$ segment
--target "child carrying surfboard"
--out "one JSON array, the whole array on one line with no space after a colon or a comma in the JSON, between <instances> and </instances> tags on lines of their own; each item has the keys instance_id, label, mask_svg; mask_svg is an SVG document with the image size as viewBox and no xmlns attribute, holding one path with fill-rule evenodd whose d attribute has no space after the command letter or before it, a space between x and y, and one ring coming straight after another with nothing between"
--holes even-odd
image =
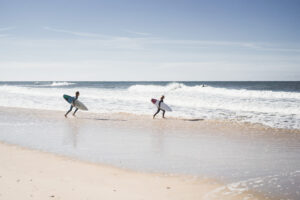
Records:
<instances>
[{"instance_id":1,"label":"child carrying surfboard","mask_svg":"<svg viewBox=\"0 0 300 200\"><path fill-rule=\"evenodd\" d=\"M164 116L165 114L165 110L161 108L161 102L162 104L165 97L163 96L165 95L161 96L160 100L158 104L158 108L157 112L153 115L153 120L157 114L161 111L163 112L162 117L165 118Z\"/></svg>"},{"instance_id":2,"label":"child carrying surfboard","mask_svg":"<svg viewBox=\"0 0 300 200\"><path fill-rule=\"evenodd\" d=\"M75 94L75 96L73 100L72 101L71 103L70 101L71 105L70 108L65 115L66 119L67 117L67 116L72 110L73 109L75 100L77 100L80 94L78 90ZM78 110L78 108L76 108L73 114L74 117L75 115L75 114Z\"/></svg>"}]
</instances>

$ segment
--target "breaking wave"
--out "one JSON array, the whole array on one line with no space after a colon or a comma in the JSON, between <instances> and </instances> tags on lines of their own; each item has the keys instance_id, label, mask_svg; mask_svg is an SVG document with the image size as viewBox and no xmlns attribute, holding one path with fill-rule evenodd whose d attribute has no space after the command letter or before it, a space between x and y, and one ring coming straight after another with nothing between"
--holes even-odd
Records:
<instances>
[{"instance_id":1,"label":"breaking wave","mask_svg":"<svg viewBox=\"0 0 300 200\"><path fill-rule=\"evenodd\" d=\"M234 89L220 88L203 85L189 86L186 85L181 83L172 83L165 86L155 85L134 85L128 88L129 91L140 92L147 92L145 91L152 92L171 93L173 92L182 93L206 94L217 95L237 97L256 98L267 98L272 99L276 98L280 99L280 98L284 99L288 98L289 99L296 99L300 100L300 93L292 92L281 92L264 90L254 90L238 89Z\"/></svg>"},{"instance_id":2,"label":"breaking wave","mask_svg":"<svg viewBox=\"0 0 300 200\"><path fill-rule=\"evenodd\" d=\"M91 112L124 112L138 114L153 114L155 107L150 101L151 98L158 98L162 95L166 95L165 102L175 111L166 115L168 116L190 118L217 119L218 120L231 120L254 123L258 123L277 128L300 129L300 92L260 90L235 89L223 87L214 87L200 84L191 86L181 83L171 83L166 85L160 84L136 84L116 86L115 83L101 83L101 85L89 87L83 83L61 82L49 82L47 83L37 83L31 86L26 85L0 85L0 92L3 96L0 99L0 106L34 108L40 109L65 110L68 106L62 98L62 94L74 95L75 91L80 90L81 95L79 98L84 102ZM113 84L115 87L109 87Z\"/></svg>"}]
</instances>

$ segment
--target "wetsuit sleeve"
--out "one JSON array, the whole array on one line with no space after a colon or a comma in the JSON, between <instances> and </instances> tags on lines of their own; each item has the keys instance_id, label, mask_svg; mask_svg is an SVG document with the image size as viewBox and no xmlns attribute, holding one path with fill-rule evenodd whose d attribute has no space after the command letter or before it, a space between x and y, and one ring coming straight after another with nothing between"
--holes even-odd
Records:
<instances>
[{"instance_id":1,"label":"wetsuit sleeve","mask_svg":"<svg viewBox=\"0 0 300 200\"><path fill-rule=\"evenodd\" d=\"M162 101L159 101L159 108L160 108Z\"/></svg>"}]
</instances>

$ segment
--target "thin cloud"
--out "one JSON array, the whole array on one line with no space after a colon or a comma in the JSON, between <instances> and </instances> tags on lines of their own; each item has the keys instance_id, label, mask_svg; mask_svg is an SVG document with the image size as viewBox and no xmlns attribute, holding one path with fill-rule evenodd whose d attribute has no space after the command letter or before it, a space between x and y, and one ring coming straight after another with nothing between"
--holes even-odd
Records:
<instances>
[{"instance_id":1,"label":"thin cloud","mask_svg":"<svg viewBox=\"0 0 300 200\"><path fill-rule=\"evenodd\" d=\"M250 49L260 51L272 51L289 52L293 52L300 53L300 48L285 48L264 43L243 42L227 41L216 41L194 40L168 39L149 37L133 37L115 36L111 36L103 34L84 32L75 31L63 29L59 29L46 26L43 29L54 32L69 34L82 37L91 38L105 42L109 46L122 48L123 49L128 47L130 49L147 49L146 45L171 45L191 47L201 48L214 47L234 47ZM126 32L141 36L147 36L151 35L150 33L140 32L129 30L123 30ZM16 28L12 26L10 27L6 27L0 28L0 32L8 31ZM0 34L0 38L3 38L9 36L8 34Z\"/></svg>"},{"instance_id":2,"label":"thin cloud","mask_svg":"<svg viewBox=\"0 0 300 200\"><path fill-rule=\"evenodd\" d=\"M4 32L15 29L15 27L2 27L4 28L0 28L0 32ZM0 34L0 38L2 38L10 36L9 34Z\"/></svg>"},{"instance_id":3,"label":"thin cloud","mask_svg":"<svg viewBox=\"0 0 300 200\"><path fill-rule=\"evenodd\" d=\"M0 28L1 33L3 31L7 31L15 29L15 27L3 27L5 28Z\"/></svg>"},{"instance_id":4,"label":"thin cloud","mask_svg":"<svg viewBox=\"0 0 300 200\"><path fill-rule=\"evenodd\" d=\"M300 53L300 48L284 48L277 45L264 43L244 42L227 41L199 40L168 39L153 37L135 37L115 36L111 36L103 34L84 32L74 31L62 29L58 29L49 27L43 27L44 30L55 32L69 34L86 38L91 38L88 40L82 40L83 46L86 42L89 46L91 42L95 44L111 49L115 48L137 50L145 50L155 48L156 45L164 45L163 49L164 48L169 48L173 44L172 48L180 47L203 48L211 48L226 47L235 49L236 48L241 48L259 51L270 51L289 52L293 52ZM127 32L145 36L150 35L149 33L137 32L129 30L124 30ZM0 28L0 31L4 31L14 29L14 27L8 27L4 28ZM0 34L0 37L5 37L9 35L4 34Z\"/></svg>"},{"instance_id":5,"label":"thin cloud","mask_svg":"<svg viewBox=\"0 0 300 200\"><path fill-rule=\"evenodd\" d=\"M175 44L179 45L200 46L238 46L250 48L254 48L258 47L258 45L254 43L246 42L240 42L222 41L215 41L197 40L172 40L166 39L168 40L161 39L157 39L152 41L155 43L160 44Z\"/></svg>"},{"instance_id":6,"label":"thin cloud","mask_svg":"<svg viewBox=\"0 0 300 200\"><path fill-rule=\"evenodd\" d=\"M43 27L43 29L54 32L64 33L78 36L87 37L91 37L97 39L97 38L100 39L117 40L128 40L135 39L135 37L131 37L117 36L111 36L103 34L93 33L87 32L71 31L73 30L58 29L45 26L47 27ZM144 35L142 36L151 35L147 33L146 33L130 31L126 31L132 33L139 35ZM136 39L140 39L142 38L138 38Z\"/></svg>"},{"instance_id":7,"label":"thin cloud","mask_svg":"<svg viewBox=\"0 0 300 200\"><path fill-rule=\"evenodd\" d=\"M292 48L276 48L268 47L258 46L254 48L258 49L256 50L269 51L274 51L289 52L295 52L299 53L300 51L300 49Z\"/></svg>"},{"instance_id":8,"label":"thin cloud","mask_svg":"<svg viewBox=\"0 0 300 200\"><path fill-rule=\"evenodd\" d=\"M285 48L271 47L270 45L266 44L259 43L243 42L223 41L214 41L194 40L173 40L165 39L167 40L161 39L155 39L151 41L154 44L160 44L179 45L187 46L202 47L200 48L211 46L216 46L235 47L239 47L263 51L271 51L296 52L300 52L300 49L294 48Z\"/></svg>"},{"instance_id":9,"label":"thin cloud","mask_svg":"<svg viewBox=\"0 0 300 200\"><path fill-rule=\"evenodd\" d=\"M69 30L59 29L48 27L42 27L46 30L56 32L65 33L78 36L87 37L91 37L95 38L100 37L105 38L109 37L106 35L98 34L86 32L81 32L73 31Z\"/></svg>"},{"instance_id":10,"label":"thin cloud","mask_svg":"<svg viewBox=\"0 0 300 200\"><path fill-rule=\"evenodd\" d=\"M143 36L147 36L152 35L150 33L140 32L138 32L130 30L123 30L126 32L134 34Z\"/></svg>"},{"instance_id":11,"label":"thin cloud","mask_svg":"<svg viewBox=\"0 0 300 200\"><path fill-rule=\"evenodd\" d=\"M164 62L159 65L160 68L166 68L164 69L173 68L183 68L181 67L187 68L191 68L208 67L219 66L223 66L224 62Z\"/></svg>"}]
</instances>

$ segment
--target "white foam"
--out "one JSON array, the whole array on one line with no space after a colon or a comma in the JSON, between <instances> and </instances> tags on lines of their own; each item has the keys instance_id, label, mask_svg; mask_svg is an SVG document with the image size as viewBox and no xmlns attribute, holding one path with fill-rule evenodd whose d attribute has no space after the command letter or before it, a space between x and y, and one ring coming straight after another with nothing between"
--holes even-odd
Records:
<instances>
[{"instance_id":1,"label":"white foam","mask_svg":"<svg viewBox=\"0 0 300 200\"><path fill-rule=\"evenodd\" d=\"M261 90L257 90L235 89L219 88L207 86L203 87L203 85L189 86L187 86L181 83L172 83L165 86L153 85L136 85L132 86L128 89L129 91L142 92L158 92L165 93L174 92L189 93L198 94L196 93L205 94L220 95L224 96L237 97L242 98L240 97L251 98L257 98L278 99L276 98L283 99L295 99L300 100L300 93L290 92L281 92L265 90L265 91Z\"/></svg>"},{"instance_id":2,"label":"white foam","mask_svg":"<svg viewBox=\"0 0 300 200\"><path fill-rule=\"evenodd\" d=\"M55 87L60 86L64 86L73 85L76 83L66 82L52 82L52 84L50 84L50 86Z\"/></svg>"},{"instance_id":3,"label":"white foam","mask_svg":"<svg viewBox=\"0 0 300 200\"><path fill-rule=\"evenodd\" d=\"M204 198L205 199L209 200L222 199L222 197L226 196L226 200L229 197L233 198L241 194L245 195L244 199L253 199L253 196L249 193L247 193L247 191L255 189L256 190L260 189L260 190L264 188L262 187L267 187L268 192L269 191L275 191L279 189L277 188L282 188L281 194L282 193L289 194L294 192L295 191L291 191L289 187L282 187L281 183L286 181L288 182L292 182L298 178L298 177L294 175L296 171L292 171L294 172L289 172L287 173L270 175L261 177L251 178L244 180L231 183L224 186L219 187L207 193Z\"/></svg>"},{"instance_id":4,"label":"white foam","mask_svg":"<svg viewBox=\"0 0 300 200\"><path fill-rule=\"evenodd\" d=\"M232 89L196 86L188 86L181 83L172 83L165 86L157 85L134 85L128 88L115 88L111 89L105 88L80 88L81 97L79 97L87 106L91 112L125 112L137 114L153 114L155 107L150 101L151 98L159 98L163 93L166 97L165 102L175 110L166 116L211 119L225 119L241 121L253 123L261 123L272 127L285 128L300 129L300 93L245 90ZM59 87L75 83L67 82L53 82L50 87L37 87L4 85L0 86L0 91L1 95L0 102L0 106L33 108L57 110L66 110L69 105L63 100L62 95L67 94L73 96L75 92L78 88Z\"/></svg>"},{"instance_id":5,"label":"white foam","mask_svg":"<svg viewBox=\"0 0 300 200\"><path fill-rule=\"evenodd\" d=\"M183 84L179 83L172 83L165 86L153 85L134 85L129 87L128 90L128 91L135 92L155 92L166 93L172 91L177 90L181 88L185 88L187 87Z\"/></svg>"}]
</instances>

